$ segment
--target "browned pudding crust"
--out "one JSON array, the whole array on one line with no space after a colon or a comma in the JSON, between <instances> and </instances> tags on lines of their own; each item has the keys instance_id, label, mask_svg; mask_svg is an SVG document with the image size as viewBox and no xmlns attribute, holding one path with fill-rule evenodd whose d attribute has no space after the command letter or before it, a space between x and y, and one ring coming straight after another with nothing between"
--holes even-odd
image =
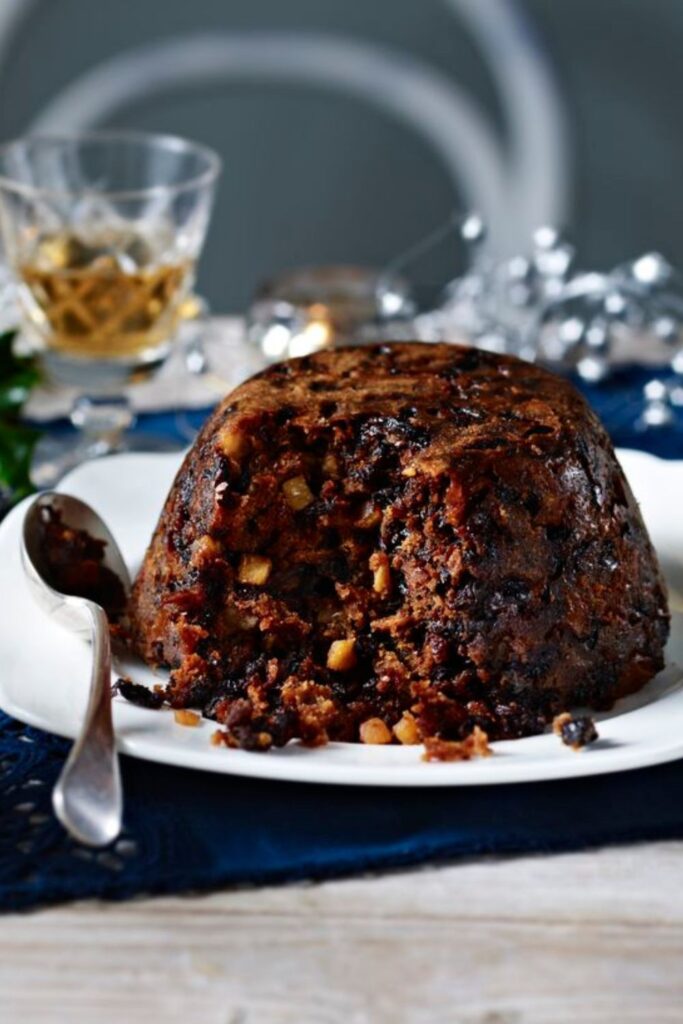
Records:
<instances>
[{"instance_id":1,"label":"browned pudding crust","mask_svg":"<svg viewBox=\"0 0 683 1024\"><path fill-rule=\"evenodd\" d=\"M368 728L367 735L460 740L478 726L492 739L533 734L559 711L576 703L601 708L642 685L660 669L669 616L654 551L605 431L572 385L533 365L464 347L410 343L331 351L276 365L237 388L210 417L176 478L134 588L131 611L136 647L149 663L172 667L167 697L174 707L196 707L223 725L227 744L261 750L297 737L308 743L360 739L362 723L379 718L390 732Z\"/></svg>"}]
</instances>

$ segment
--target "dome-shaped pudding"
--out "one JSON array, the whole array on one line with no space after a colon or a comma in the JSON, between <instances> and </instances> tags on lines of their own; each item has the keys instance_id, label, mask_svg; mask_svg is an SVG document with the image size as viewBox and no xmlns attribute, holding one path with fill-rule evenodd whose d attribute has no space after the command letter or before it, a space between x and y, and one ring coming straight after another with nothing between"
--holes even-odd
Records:
<instances>
[{"instance_id":1,"label":"dome-shaped pudding","mask_svg":"<svg viewBox=\"0 0 683 1024\"><path fill-rule=\"evenodd\" d=\"M478 725L494 740L539 732L554 714L576 704L603 707L641 686L661 668L669 620L657 562L641 518L605 431L573 386L534 365L464 347L407 343L329 351L275 365L237 388L210 417L177 475L134 588L130 616L135 645L147 662L172 668L167 696L173 707L195 707L222 724L229 744L258 750L296 737L312 745L329 739L358 740L368 719L385 723L373 735L413 742L430 736L459 740Z\"/></svg>"}]
</instances>

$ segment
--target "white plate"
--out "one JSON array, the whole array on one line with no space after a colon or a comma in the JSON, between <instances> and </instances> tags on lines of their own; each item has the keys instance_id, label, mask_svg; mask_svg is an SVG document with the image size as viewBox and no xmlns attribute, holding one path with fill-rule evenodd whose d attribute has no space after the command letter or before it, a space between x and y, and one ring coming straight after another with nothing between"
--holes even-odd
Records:
<instances>
[{"instance_id":1,"label":"white plate","mask_svg":"<svg viewBox=\"0 0 683 1024\"><path fill-rule=\"evenodd\" d=\"M683 756L683 674L675 663L683 664L683 616L674 617L667 669L638 694L620 702L612 712L598 716L601 741L577 755L551 734L494 744L494 757L464 763L422 763L422 747L386 747L336 743L311 751L293 743L284 749L260 754L211 747L209 740L216 723L204 720L198 728L178 727L169 711L144 711L117 697L114 708L119 747L125 753L148 760L230 774L297 781L366 785L432 786L523 782L613 772L674 760ZM20 504L0 526L0 706L17 719L69 738L76 735L85 705L90 653L87 645L61 629L35 605L26 588L19 557L20 528L26 503ZM137 568L178 465L179 455L127 455L93 461L78 468L63 482L62 489L91 503L110 525L133 572ZM673 591L683 592L683 462L665 462L639 452L620 452L620 458L643 510ZM133 671L134 679L147 682L152 672L138 665Z\"/></svg>"}]
</instances>

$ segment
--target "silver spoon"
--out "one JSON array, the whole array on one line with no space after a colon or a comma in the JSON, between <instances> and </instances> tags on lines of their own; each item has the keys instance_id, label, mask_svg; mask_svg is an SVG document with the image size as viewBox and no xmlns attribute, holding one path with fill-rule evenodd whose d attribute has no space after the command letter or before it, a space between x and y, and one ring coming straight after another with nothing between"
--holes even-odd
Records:
<instances>
[{"instance_id":1,"label":"silver spoon","mask_svg":"<svg viewBox=\"0 0 683 1024\"><path fill-rule=\"evenodd\" d=\"M80 734L73 746L53 791L53 806L57 817L70 834L83 843L93 846L105 846L119 835L122 818L122 788L112 720L111 697L111 648L107 615L100 605L91 600L62 592L54 585L54 573L47 561L43 543L45 510L51 509L59 513L64 526L86 531L90 536L106 542L102 564L119 576L127 596L130 589L130 577L116 541L102 520L90 506L76 498L54 492L44 492L37 497L26 512L22 538L22 560L33 598L61 625L92 640L93 660L88 703Z\"/></svg>"}]
</instances>

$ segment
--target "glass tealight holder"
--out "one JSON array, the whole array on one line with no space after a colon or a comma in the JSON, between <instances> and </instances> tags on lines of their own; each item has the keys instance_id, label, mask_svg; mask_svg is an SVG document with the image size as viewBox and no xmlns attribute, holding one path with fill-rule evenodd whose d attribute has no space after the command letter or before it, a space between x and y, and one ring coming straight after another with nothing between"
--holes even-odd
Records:
<instances>
[{"instance_id":1,"label":"glass tealight holder","mask_svg":"<svg viewBox=\"0 0 683 1024\"><path fill-rule=\"evenodd\" d=\"M327 348L366 343L383 339L389 325L409 321L416 311L408 284L403 278L374 269L350 266L324 266L296 270L285 273L269 281L259 290L248 314L247 337L251 343L259 346L265 358L270 362L306 355Z\"/></svg>"}]
</instances>

